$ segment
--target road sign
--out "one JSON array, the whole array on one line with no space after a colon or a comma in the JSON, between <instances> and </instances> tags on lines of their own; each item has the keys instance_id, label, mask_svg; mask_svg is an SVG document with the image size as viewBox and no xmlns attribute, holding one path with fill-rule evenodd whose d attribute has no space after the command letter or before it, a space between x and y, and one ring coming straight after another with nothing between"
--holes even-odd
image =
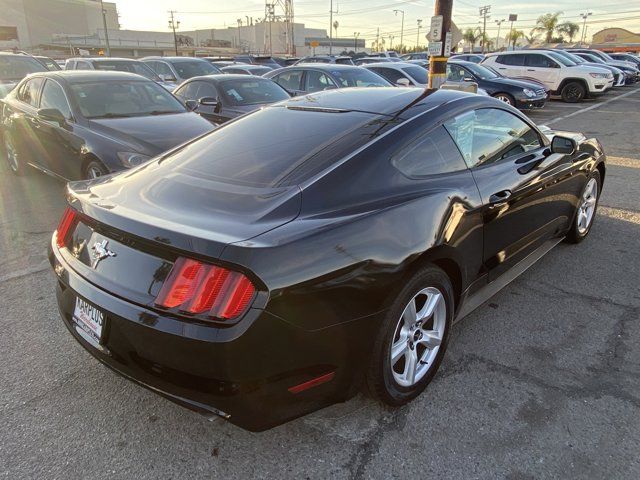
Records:
<instances>
[{"instance_id":1,"label":"road sign","mask_svg":"<svg viewBox=\"0 0 640 480\"><path fill-rule=\"evenodd\" d=\"M320 45L319 41L311 41L310 44L311 47L315 48L319 46Z\"/></svg>"},{"instance_id":2,"label":"road sign","mask_svg":"<svg viewBox=\"0 0 640 480\"><path fill-rule=\"evenodd\" d=\"M444 49L443 55L446 57L449 57L451 53L452 41L452 34L451 32L447 32L445 36Z\"/></svg>"},{"instance_id":3,"label":"road sign","mask_svg":"<svg viewBox=\"0 0 640 480\"><path fill-rule=\"evenodd\" d=\"M442 40L443 15L436 15L431 18L430 35L430 40L433 42L437 42Z\"/></svg>"},{"instance_id":4,"label":"road sign","mask_svg":"<svg viewBox=\"0 0 640 480\"><path fill-rule=\"evenodd\" d=\"M513 22L517 21L518 15L516 14L509 14L508 20L509 22Z\"/></svg>"},{"instance_id":5,"label":"road sign","mask_svg":"<svg viewBox=\"0 0 640 480\"><path fill-rule=\"evenodd\" d=\"M438 57L442 55L442 46L443 46L442 42L429 42L428 47L428 51L430 56L433 56Z\"/></svg>"}]
</instances>

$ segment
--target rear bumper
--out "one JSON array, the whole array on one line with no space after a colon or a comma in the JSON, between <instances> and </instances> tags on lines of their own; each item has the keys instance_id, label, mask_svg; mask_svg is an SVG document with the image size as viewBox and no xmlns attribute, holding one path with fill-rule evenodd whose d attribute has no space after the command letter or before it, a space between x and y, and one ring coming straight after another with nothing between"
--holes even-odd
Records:
<instances>
[{"instance_id":1,"label":"rear bumper","mask_svg":"<svg viewBox=\"0 0 640 480\"><path fill-rule=\"evenodd\" d=\"M261 310L253 309L238 324L225 328L190 323L162 316L151 310L119 298L91 284L66 265L54 247L50 249L49 258L58 278L56 292L59 310L64 324L77 341L97 359L117 372L181 405L204 414L218 415L247 430L262 431L323 407L347 399L357 392L362 371L370 346L361 333L372 329L378 318L368 317L318 331L307 331L294 326L275 316ZM87 341L76 330L73 315L76 296L105 312L106 322L99 349ZM299 393L291 393L290 388L333 371L331 380Z\"/></svg>"}]
</instances>

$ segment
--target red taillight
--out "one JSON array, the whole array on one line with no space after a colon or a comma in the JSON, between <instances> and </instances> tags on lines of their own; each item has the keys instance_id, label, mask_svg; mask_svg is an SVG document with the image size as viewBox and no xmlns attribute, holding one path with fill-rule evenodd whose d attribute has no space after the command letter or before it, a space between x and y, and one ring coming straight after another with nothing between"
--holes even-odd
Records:
<instances>
[{"instance_id":1,"label":"red taillight","mask_svg":"<svg viewBox=\"0 0 640 480\"><path fill-rule=\"evenodd\" d=\"M62 248L66 246L70 235L73 231L78 221L78 213L73 209L68 206L65 210L57 228L56 241L58 248Z\"/></svg>"},{"instance_id":2,"label":"red taillight","mask_svg":"<svg viewBox=\"0 0 640 480\"><path fill-rule=\"evenodd\" d=\"M241 273L228 270L224 268L181 257L176 261L156 300L156 305L165 308L177 308L181 311L192 314L205 314L211 317L223 319L232 319L241 316L247 309L255 293L255 288L249 279Z\"/></svg>"}]
</instances>

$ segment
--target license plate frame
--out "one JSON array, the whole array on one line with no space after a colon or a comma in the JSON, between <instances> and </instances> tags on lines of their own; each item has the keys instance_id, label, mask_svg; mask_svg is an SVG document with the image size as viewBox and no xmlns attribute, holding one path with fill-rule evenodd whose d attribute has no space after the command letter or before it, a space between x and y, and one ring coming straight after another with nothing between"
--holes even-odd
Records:
<instances>
[{"instance_id":1,"label":"license plate frame","mask_svg":"<svg viewBox=\"0 0 640 480\"><path fill-rule=\"evenodd\" d=\"M104 335L106 323L106 315L102 310L79 297L76 295L75 300L74 310L72 318L75 325L75 328L79 335L89 343L96 348L101 349L101 345Z\"/></svg>"}]
</instances>

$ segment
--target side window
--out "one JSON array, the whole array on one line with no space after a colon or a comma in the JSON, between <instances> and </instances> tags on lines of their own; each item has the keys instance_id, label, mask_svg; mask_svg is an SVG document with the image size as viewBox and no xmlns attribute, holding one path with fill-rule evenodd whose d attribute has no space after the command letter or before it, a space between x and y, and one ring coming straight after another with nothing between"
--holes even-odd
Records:
<instances>
[{"instance_id":1,"label":"side window","mask_svg":"<svg viewBox=\"0 0 640 480\"><path fill-rule=\"evenodd\" d=\"M198 86L195 99L199 100L200 99L206 97L218 98L218 92L214 86L207 82L193 82Z\"/></svg>"},{"instance_id":2,"label":"side window","mask_svg":"<svg viewBox=\"0 0 640 480\"><path fill-rule=\"evenodd\" d=\"M515 66L524 66L524 55L518 54L513 54L511 55L499 55L496 60L496 62L504 65Z\"/></svg>"},{"instance_id":3,"label":"side window","mask_svg":"<svg viewBox=\"0 0 640 480\"><path fill-rule=\"evenodd\" d=\"M156 73L159 75L165 75L167 79L168 78L175 78L175 74L173 72L167 64L163 62L155 62L156 68Z\"/></svg>"},{"instance_id":4,"label":"side window","mask_svg":"<svg viewBox=\"0 0 640 480\"><path fill-rule=\"evenodd\" d=\"M58 109L67 119L71 119L71 110L63 90L61 86L56 82L51 80L47 80L44 87L40 104L40 108L45 109Z\"/></svg>"},{"instance_id":5,"label":"side window","mask_svg":"<svg viewBox=\"0 0 640 480\"><path fill-rule=\"evenodd\" d=\"M293 70L284 72L274 77L274 81L286 89L294 91L301 91L301 82L303 71L301 70Z\"/></svg>"},{"instance_id":6,"label":"side window","mask_svg":"<svg viewBox=\"0 0 640 480\"><path fill-rule=\"evenodd\" d=\"M464 113L444 123L445 127L457 145L465 161L470 168L491 164L542 147L543 145L536 131L512 113L503 110L491 108L486 108Z\"/></svg>"},{"instance_id":7,"label":"side window","mask_svg":"<svg viewBox=\"0 0 640 480\"><path fill-rule=\"evenodd\" d=\"M452 64L447 64L447 80L455 82L462 82L468 74L464 68L460 66Z\"/></svg>"},{"instance_id":8,"label":"side window","mask_svg":"<svg viewBox=\"0 0 640 480\"><path fill-rule=\"evenodd\" d=\"M311 93L324 90L326 89L335 88L335 85L327 75L321 72L313 70L308 70L306 77L306 86L305 91Z\"/></svg>"},{"instance_id":9,"label":"side window","mask_svg":"<svg viewBox=\"0 0 640 480\"><path fill-rule=\"evenodd\" d=\"M466 164L445 128L441 126L419 137L393 156L391 160L392 165L405 175L409 177L421 177L458 171L466 169Z\"/></svg>"},{"instance_id":10,"label":"side window","mask_svg":"<svg viewBox=\"0 0 640 480\"><path fill-rule=\"evenodd\" d=\"M195 100L198 87L196 82L190 82L177 89L173 94L183 100Z\"/></svg>"},{"instance_id":11,"label":"side window","mask_svg":"<svg viewBox=\"0 0 640 480\"><path fill-rule=\"evenodd\" d=\"M399 71L391 68L375 67L370 69L387 80L391 83L395 85L398 79L403 78L407 78Z\"/></svg>"},{"instance_id":12,"label":"side window","mask_svg":"<svg viewBox=\"0 0 640 480\"><path fill-rule=\"evenodd\" d=\"M18 93L18 99L21 101L34 107L38 107L39 101L40 89L45 79L41 77L36 77L26 82L20 89Z\"/></svg>"},{"instance_id":13,"label":"side window","mask_svg":"<svg viewBox=\"0 0 640 480\"><path fill-rule=\"evenodd\" d=\"M542 68L554 68L555 66L554 62L546 56L541 54L526 54L525 59L525 64L526 66Z\"/></svg>"},{"instance_id":14,"label":"side window","mask_svg":"<svg viewBox=\"0 0 640 480\"><path fill-rule=\"evenodd\" d=\"M92 69L90 64L88 62L84 61L77 61L75 67L76 70L88 70Z\"/></svg>"}]
</instances>

